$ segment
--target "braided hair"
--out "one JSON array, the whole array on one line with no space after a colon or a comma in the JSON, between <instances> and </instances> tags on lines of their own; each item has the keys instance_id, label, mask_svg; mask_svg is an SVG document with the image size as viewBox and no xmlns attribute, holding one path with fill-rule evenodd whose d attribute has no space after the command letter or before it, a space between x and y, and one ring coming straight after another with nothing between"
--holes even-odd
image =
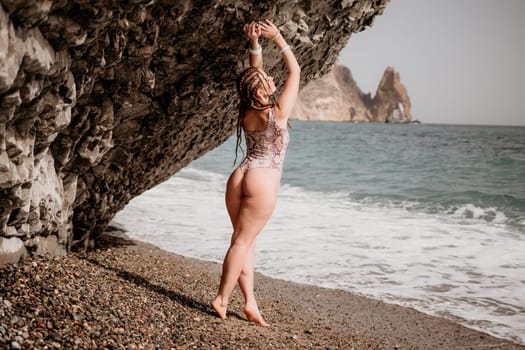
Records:
<instances>
[{"instance_id":1,"label":"braided hair","mask_svg":"<svg viewBox=\"0 0 525 350\"><path fill-rule=\"evenodd\" d=\"M254 67L249 67L240 74L237 79L237 89L240 99L239 113L237 127L237 140L236 144L234 166L237 160L237 153L240 146L242 150L241 141L242 129L244 114L248 109L263 110L273 107L275 104L275 98L272 94L270 97L271 103L263 103L256 94L257 91L261 86L266 89L264 77L260 68Z\"/></svg>"}]
</instances>

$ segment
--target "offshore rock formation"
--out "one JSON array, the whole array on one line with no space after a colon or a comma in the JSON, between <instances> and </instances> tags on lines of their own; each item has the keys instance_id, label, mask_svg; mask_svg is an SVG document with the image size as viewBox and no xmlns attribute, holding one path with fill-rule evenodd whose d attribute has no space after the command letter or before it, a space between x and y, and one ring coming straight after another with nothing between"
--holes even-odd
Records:
<instances>
[{"instance_id":1,"label":"offshore rock formation","mask_svg":"<svg viewBox=\"0 0 525 350\"><path fill-rule=\"evenodd\" d=\"M412 121L410 99L406 89L401 83L399 74L391 66L386 69L373 99L369 93L364 94L353 79L350 69L337 63L327 75L319 79L311 81L301 92L296 106L293 113L292 118L302 120L309 120L367 122L380 122L407 123Z\"/></svg>"},{"instance_id":2,"label":"offshore rock formation","mask_svg":"<svg viewBox=\"0 0 525 350\"><path fill-rule=\"evenodd\" d=\"M0 0L0 263L14 261L29 251L41 254L60 254L72 248L88 248L111 219L134 197L164 181L192 161L225 141L234 131L236 120L235 76L247 65L247 42L241 24L265 17L272 18L292 47L302 67L303 83L327 73L352 33L371 25L375 16L382 13L388 0L270 1L262 3L238 0L207 2L195 0L129 0ZM270 43L263 41L266 68L271 70L277 82L282 81L285 71L277 51Z\"/></svg>"},{"instance_id":3,"label":"offshore rock formation","mask_svg":"<svg viewBox=\"0 0 525 350\"><path fill-rule=\"evenodd\" d=\"M380 122L397 122L406 123L412 120L410 99L406 89L400 80L400 75L391 67L387 67L380 82L375 96L372 101L372 109L371 113L373 117L373 121Z\"/></svg>"}]
</instances>

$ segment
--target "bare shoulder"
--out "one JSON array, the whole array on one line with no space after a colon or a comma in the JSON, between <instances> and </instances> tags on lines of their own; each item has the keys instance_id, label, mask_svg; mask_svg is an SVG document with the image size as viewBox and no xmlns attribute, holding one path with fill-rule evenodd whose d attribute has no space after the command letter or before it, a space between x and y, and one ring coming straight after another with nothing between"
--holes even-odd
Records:
<instances>
[{"instance_id":1,"label":"bare shoulder","mask_svg":"<svg viewBox=\"0 0 525 350\"><path fill-rule=\"evenodd\" d=\"M288 120L287 116L284 115L282 110L276 105L273 108L274 117L277 125L281 128L285 128L287 126Z\"/></svg>"},{"instance_id":2,"label":"bare shoulder","mask_svg":"<svg viewBox=\"0 0 525 350\"><path fill-rule=\"evenodd\" d=\"M267 127L269 111L267 110L261 111L250 109L244 114L243 123L244 130L251 131L263 130Z\"/></svg>"}]
</instances>

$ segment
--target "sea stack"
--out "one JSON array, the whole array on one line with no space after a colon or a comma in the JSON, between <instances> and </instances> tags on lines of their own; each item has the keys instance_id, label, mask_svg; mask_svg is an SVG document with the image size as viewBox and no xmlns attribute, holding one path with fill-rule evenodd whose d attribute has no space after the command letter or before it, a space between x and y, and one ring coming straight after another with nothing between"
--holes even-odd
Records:
<instances>
[{"instance_id":1,"label":"sea stack","mask_svg":"<svg viewBox=\"0 0 525 350\"><path fill-rule=\"evenodd\" d=\"M410 99L405 87L401 82L399 73L392 67L387 67L382 78L372 102L371 112L376 122L408 123L412 120Z\"/></svg>"},{"instance_id":2,"label":"sea stack","mask_svg":"<svg viewBox=\"0 0 525 350\"><path fill-rule=\"evenodd\" d=\"M292 116L293 119L304 120L371 122L407 123L412 122L410 98L405 87L401 82L399 73L391 66L386 69L373 99L370 93L363 93L355 81L349 68L338 62L327 75L311 82L302 90Z\"/></svg>"}]
</instances>

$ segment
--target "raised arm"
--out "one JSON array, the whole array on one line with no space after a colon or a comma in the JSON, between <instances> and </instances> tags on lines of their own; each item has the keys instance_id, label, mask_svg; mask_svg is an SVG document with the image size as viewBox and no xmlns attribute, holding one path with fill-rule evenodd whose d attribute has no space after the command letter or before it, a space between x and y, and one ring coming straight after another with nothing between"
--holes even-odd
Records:
<instances>
[{"instance_id":1,"label":"raised arm","mask_svg":"<svg viewBox=\"0 0 525 350\"><path fill-rule=\"evenodd\" d=\"M277 100L280 118L287 121L291 113L296 102L299 90L300 78L301 69L294 54L276 26L269 20L266 20L260 23L262 30L261 35L272 40L277 47L285 63L288 73L282 92Z\"/></svg>"},{"instance_id":2,"label":"raised arm","mask_svg":"<svg viewBox=\"0 0 525 350\"><path fill-rule=\"evenodd\" d=\"M243 28L245 33L248 37L250 43L250 47L249 51L250 55L250 67L256 67L262 69L263 65L262 54L262 50L260 45L258 41L259 37L261 34L261 29L258 22L252 22L248 24L245 24Z\"/></svg>"}]
</instances>

